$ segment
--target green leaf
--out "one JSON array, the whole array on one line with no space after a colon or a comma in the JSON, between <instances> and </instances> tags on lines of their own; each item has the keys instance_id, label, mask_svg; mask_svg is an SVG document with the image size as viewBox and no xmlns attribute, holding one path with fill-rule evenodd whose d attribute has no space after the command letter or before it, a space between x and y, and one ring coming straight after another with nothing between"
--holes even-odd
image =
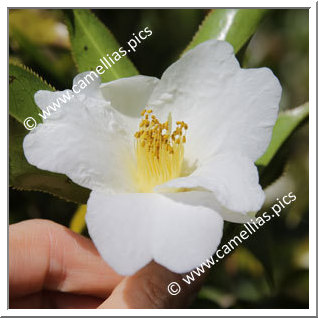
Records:
<instances>
[{"instance_id":1,"label":"green leaf","mask_svg":"<svg viewBox=\"0 0 318 318\"><path fill-rule=\"evenodd\" d=\"M90 191L75 184L69 179L65 175L53 173L38 169L28 163L24 155L22 144L25 136L29 132L22 124L25 118L32 116L40 123L41 118L38 114L39 110L36 105L33 97L35 92L40 89L54 90L46 83L34 73L26 68L16 65L9 65L9 111L10 115L9 124L9 164L10 168L9 175L9 182L12 187L22 190L34 190L47 192L70 201L81 203L86 203Z\"/></svg>"},{"instance_id":2,"label":"green leaf","mask_svg":"<svg viewBox=\"0 0 318 318\"><path fill-rule=\"evenodd\" d=\"M125 77L133 76L138 74L138 72L127 56L122 56L119 51L120 45L111 33L89 10L83 9L77 9L72 11L66 11L67 25L69 30L73 56L80 72L95 70L98 65L104 66L100 60L101 59L106 58L111 65L101 76L103 82L106 82ZM121 57L113 66L107 54L115 61L113 53L117 52Z\"/></svg>"},{"instance_id":3,"label":"green leaf","mask_svg":"<svg viewBox=\"0 0 318 318\"><path fill-rule=\"evenodd\" d=\"M42 118L37 114L41 111L37 106L34 101L34 93L39 90L48 90L52 91L55 89L53 87L46 83L43 79L26 67L22 65L9 64L9 111L10 115L23 124L24 120L28 117L32 117L38 122L42 122Z\"/></svg>"},{"instance_id":4,"label":"green leaf","mask_svg":"<svg viewBox=\"0 0 318 318\"><path fill-rule=\"evenodd\" d=\"M273 129L272 138L270 144L267 149L264 155L255 162L259 166L267 166L270 162L278 150L286 140L292 133L304 120L308 119L309 113L309 106L308 102L291 110L280 113Z\"/></svg>"},{"instance_id":5,"label":"green leaf","mask_svg":"<svg viewBox=\"0 0 318 318\"><path fill-rule=\"evenodd\" d=\"M309 107L307 103L291 110L280 113L280 114L274 128L271 142L266 152L256 163L259 169L260 183L263 188L265 188L271 184L283 174L283 173L290 154L293 133L308 119L309 113Z\"/></svg>"},{"instance_id":6,"label":"green leaf","mask_svg":"<svg viewBox=\"0 0 318 318\"><path fill-rule=\"evenodd\" d=\"M200 26L197 32L184 53L199 44L210 39L224 40L230 43L234 48L235 53L237 53L249 39L252 36L261 20L268 10L264 9L212 9Z\"/></svg>"}]
</instances>

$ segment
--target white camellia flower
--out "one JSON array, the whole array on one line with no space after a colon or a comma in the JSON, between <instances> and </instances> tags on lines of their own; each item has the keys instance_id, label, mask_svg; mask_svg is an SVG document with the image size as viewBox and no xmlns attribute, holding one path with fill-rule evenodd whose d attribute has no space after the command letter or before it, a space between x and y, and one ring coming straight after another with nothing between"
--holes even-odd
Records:
<instances>
[{"instance_id":1,"label":"white camellia flower","mask_svg":"<svg viewBox=\"0 0 318 318\"><path fill-rule=\"evenodd\" d=\"M78 94L60 110L54 113L25 137L23 145L26 159L38 168L64 174L80 185L92 189L87 205L86 221L89 233L103 259L120 274L131 275L152 260L177 273L184 273L198 266L215 252L222 236L223 220L234 222L246 222L260 209L264 201L264 193L258 182L258 173L254 163L265 151L270 141L273 126L277 118L281 89L279 82L269 69L241 69L230 44L223 41L209 40L197 46L168 68L160 79L144 76L124 78L103 84L97 79ZM35 95L36 104L43 109L67 92L38 91ZM75 85L89 73L83 73L74 78Z\"/></svg>"}]
</instances>

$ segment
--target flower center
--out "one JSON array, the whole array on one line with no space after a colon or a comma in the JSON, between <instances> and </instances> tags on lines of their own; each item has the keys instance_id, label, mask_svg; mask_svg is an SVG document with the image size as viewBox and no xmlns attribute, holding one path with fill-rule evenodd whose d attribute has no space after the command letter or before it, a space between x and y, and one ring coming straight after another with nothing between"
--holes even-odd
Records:
<instances>
[{"instance_id":1,"label":"flower center","mask_svg":"<svg viewBox=\"0 0 318 318\"><path fill-rule=\"evenodd\" d=\"M176 121L176 128L171 134L171 113L165 123L160 123L156 116L152 114L152 110L148 109L141 112L142 119L139 126L139 131L135 133L136 142L135 147L137 162L137 177L139 190L142 192L152 192L154 187L175 178L180 176L183 161L184 151L184 147L183 145L186 141L185 133L188 128L188 125L182 121Z\"/></svg>"}]
</instances>

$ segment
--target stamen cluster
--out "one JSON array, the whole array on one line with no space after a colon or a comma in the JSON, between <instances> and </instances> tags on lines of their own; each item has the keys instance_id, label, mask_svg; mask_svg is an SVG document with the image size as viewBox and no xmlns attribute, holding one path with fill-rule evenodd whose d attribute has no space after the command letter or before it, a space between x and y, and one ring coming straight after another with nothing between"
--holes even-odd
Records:
<instances>
[{"instance_id":1,"label":"stamen cluster","mask_svg":"<svg viewBox=\"0 0 318 318\"><path fill-rule=\"evenodd\" d=\"M139 126L140 130L135 133L136 142L135 147L137 162L136 178L137 178L138 186L141 192L152 192L154 187L174 178L180 177L183 160L184 152L184 145L186 142L186 133L188 126L184 121L177 121L175 130L171 133L171 115L169 115L168 120L161 124L155 115L153 115L153 110L149 109L147 110L143 110L141 114L142 118Z\"/></svg>"},{"instance_id":2,"label":"stamen cluster","mask_svg":"<svg viewBox=\"0 0 318 318\"><path fill-rule=\"evenodd\" d=\"M189 126L183 121L176 121L177 128L170 134L171 126L171 122L169 126L169 120L163 123L159 122L155 115L150 115L154 112L150 109L141 111L141 115L143 118L139 125L140 129L139 131L135 133L135 137L141 142L141 146L145 148L155 156L159 159L160 151L162 146L169 154L174 154L174 149L173 144L179 144L186 143L186 138L185 133Z\"/></svg>"}]
</instances>

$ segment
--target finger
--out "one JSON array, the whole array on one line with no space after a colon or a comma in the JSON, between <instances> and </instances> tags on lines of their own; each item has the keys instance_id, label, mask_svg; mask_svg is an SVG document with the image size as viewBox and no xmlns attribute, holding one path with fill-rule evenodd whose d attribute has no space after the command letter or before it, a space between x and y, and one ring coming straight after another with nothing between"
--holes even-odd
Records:
<instances>
[{"instance_id":1,"label":"finger","mask_svg":"<svg viewBox=\"0 0 318 318\"><path fill-rule=\"evenodd\" d=\"M10 301L9 308L12 309L94 309L100 305L104 299L90 296L76 295L67 293L46 291L42 291L37 293L21 297L16 298Z\"/></svg>"},{"instance_id":2,"label":"finger","mask_svg":"<svg viewBox=\"0 0 318 318\"><path fill-rule=\"evenodd\" d=\"M43 289L91 295L105 298L123 278L117 274L102 260L94 246L90 240L75 233L63 226L47 220L29 220L9 226L9 275L10 297L20 297L28 294L40 292Z\"/></svg>"},{"instance_id":3,"label":"finger","mask_svg":"<svg viewBox=\"0 0 318 318\"><path fill-rule=\"evenodd\" d=\"M159 309L166 308L184 308L190 304L201 286L205 275L199 277L189 285L182 280L182 275L173 273L162 266L154 262L152 262L146 266L134 275L123 279L119 285L114 290L108 299L99 307L100 309L121 308L155 308ZM169 293L167 287L172 282L176 282L180 285L181 289L180 293L174 296Z\"/></svg>"}]
</instances>

